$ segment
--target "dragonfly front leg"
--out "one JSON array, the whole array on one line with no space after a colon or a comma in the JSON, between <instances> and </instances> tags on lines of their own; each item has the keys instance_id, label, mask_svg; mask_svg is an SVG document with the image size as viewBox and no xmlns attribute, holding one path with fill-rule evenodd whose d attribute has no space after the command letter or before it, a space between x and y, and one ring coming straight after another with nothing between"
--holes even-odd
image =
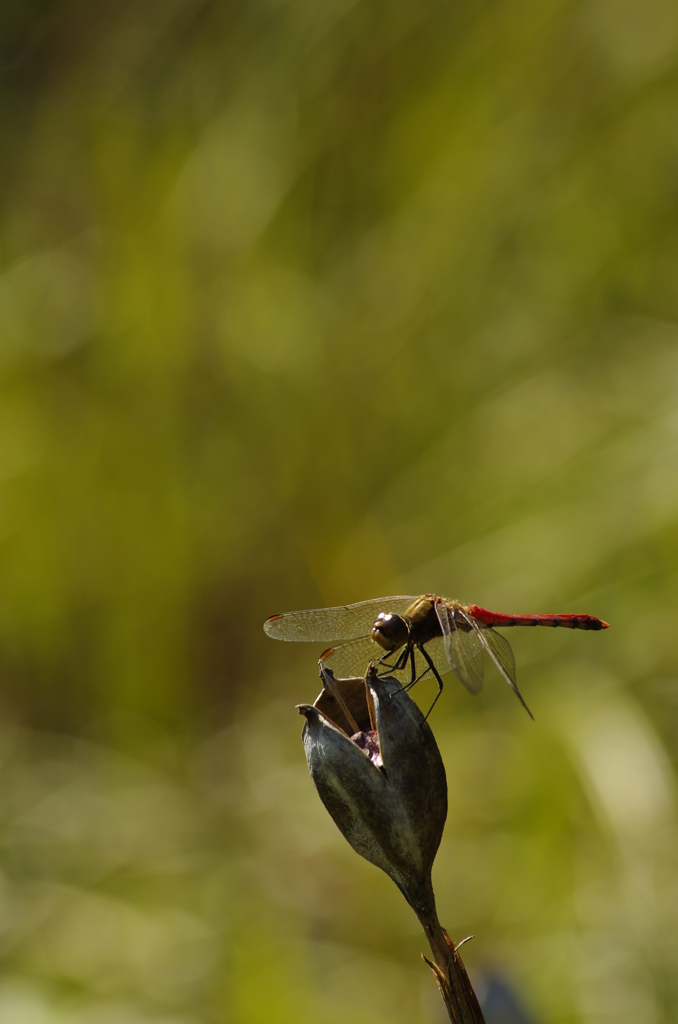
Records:
<instances>
[{"instance_id":1,"label":"dragonfly front leg","mask_svg":"<svg viewBox=\"0 0 678 1024\"><path fill-rule=\"evenodd\" d=\"M386 660L395 652L389 651L378 660L377 664L382 665L387 669L391 671L403 671L407 664L408 659L412 659L412 672L413 680L415 675L414 664L414 655L411 647L408 645L400 651L395 664L389 664Z\"/></svg>"}]
</instances>

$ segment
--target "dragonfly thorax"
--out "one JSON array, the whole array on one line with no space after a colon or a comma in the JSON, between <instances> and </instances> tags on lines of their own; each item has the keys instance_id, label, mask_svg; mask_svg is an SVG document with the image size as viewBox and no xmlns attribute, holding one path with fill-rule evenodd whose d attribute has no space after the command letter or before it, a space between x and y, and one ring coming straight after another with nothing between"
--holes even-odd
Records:
<instances>
[{"instance_id":1,"label":"dragonfly thorax","mask_svg":"<svg viewBox=\"0 0 678 1024\"><path fill-rule=\"evenodd\" d=\"M372 640L387 651L394 651L408 643L410 632L409 625L405 618L393 613L386 613L382 612L377 617L372 628L371 634Z\"/></svg>"}]
</instances>

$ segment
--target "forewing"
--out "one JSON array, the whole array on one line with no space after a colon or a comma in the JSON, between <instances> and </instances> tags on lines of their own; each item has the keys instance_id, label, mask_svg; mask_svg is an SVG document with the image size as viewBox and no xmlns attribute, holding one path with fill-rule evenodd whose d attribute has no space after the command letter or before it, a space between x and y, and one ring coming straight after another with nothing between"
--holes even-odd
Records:
<instances>
[{"instance_id":1,"label":"forewing","mask_svg":"<svg viewBox=\"0 0 678 1024\"><path fill-rule=\"evenodd\" d=\"M463 615L472 626L475 634L504 678L512 689L527 712L533 718L532 713L523 698L517 686L515 660L511 646L504 636L490 627L483 624L471 616Z\"/></svg>"},{"instance_id":2,"label":"forewing","mask_svg":"<svg viewBox=\"0 0 678 1024\"><path fill-rule=\"evenodd\" d=\"M401 615L417 597L400 595L391 597L378 598L342 606L288 612L271 616L264 624L264 630L270 636L279 640L329 643L352 640L369 635L377 615L381 612L391 612Z\"/></svg>"}]
</instances>

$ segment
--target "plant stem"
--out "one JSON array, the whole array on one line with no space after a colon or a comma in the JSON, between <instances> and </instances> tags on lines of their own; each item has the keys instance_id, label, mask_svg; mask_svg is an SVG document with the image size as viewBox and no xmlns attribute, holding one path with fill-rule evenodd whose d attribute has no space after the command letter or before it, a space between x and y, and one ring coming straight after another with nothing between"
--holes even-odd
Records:
<instances>
[{"instance_id":1,"label":"plant stem","mask_svg":"<svg viewBox=\"0 0 678 1024\"><path fill-rule=\"evenodd\" d=\"M450 1019L455 1024L485 1024L483 1014L457 948L440 924L435 909L417 915L427 937L434 960L422 956L435 975Z\"/></svg>"}]
</instances>

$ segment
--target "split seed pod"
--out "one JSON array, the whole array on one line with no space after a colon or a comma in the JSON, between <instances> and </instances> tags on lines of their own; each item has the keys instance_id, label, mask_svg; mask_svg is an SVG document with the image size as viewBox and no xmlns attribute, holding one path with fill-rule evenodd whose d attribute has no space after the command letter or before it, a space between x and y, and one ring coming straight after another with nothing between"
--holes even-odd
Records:
<instances>
[{"instance_id":1,"label":"split seed pod","mask_svg":"<svg viewBox=\"0 0 678 1024\"><path fill-rule=\"evenodd\" d=\"M432 733L421 711L394 677L379 677L371 667L365 679L336 680L327 669L320 669L325 688L313 705L299 705L299 712L306 717L303 740L310 773L322 801L341 832L357 853L387 872L420 918L436 913L430 872L440 843L447 814L447 785L443 763Z\"/></svg>"}]
</instances>

